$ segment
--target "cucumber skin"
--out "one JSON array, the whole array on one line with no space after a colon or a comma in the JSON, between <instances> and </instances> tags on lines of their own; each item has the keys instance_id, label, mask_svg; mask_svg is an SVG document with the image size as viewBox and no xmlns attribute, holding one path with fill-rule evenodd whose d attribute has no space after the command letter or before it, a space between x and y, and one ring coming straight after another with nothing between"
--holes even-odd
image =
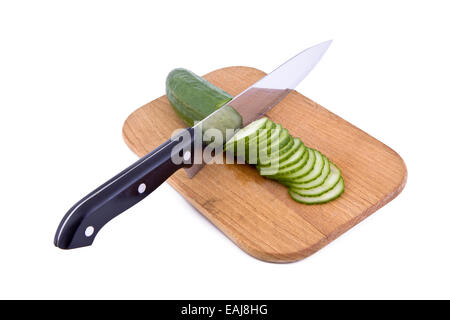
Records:
<instances>
[{"instance_id":1,"label":"cucumber skin","mask_svg":"<svg viewBox=\"0 0 450 320\"><path fill-rule=\"evenodd\" d=\"M303 143L301 141L295 146L296 139L301 140L297 138L292 138L292 143L289 148L289 146L288 145L284 147L280 150L280 156L278 159L278 163L280 163L285 160L289 158L291 156L300 148ZM272 159L272 162L259 163L258 162L257 167L258 171L261 167L267 167L271 165L271 163L273 163L275 159Z\"/></svg>"},{"instance_id":2,"label":"cucumber skin","mask_svg":"<svg viewBox=\"0 0 450 320\"><path fill-rule=\"evenodd\" d=\"M238 151L238 147L243 148L242 151L244 151L246 155L248 155L249 145L252 143L249 141L254 141L258 142L258 138L259 134L264 133L265 135L268 131L268 129L264 128L258 130L255 135L247 136L244 138L238 141L233 140L233 138L229 140L225 146L225 151L232 151L238 156L242 156Z\"/></svg>"},{"instance_id":3,"label":"cucumber skin","mask_svg":"<svg viewBox=\"0 0 450 320\"><path fill-rule=\"evenodd\" d=\"M238 147L238 141L235 145L235 154L240 157L245 158L249 164L256 164L258 159L253 159L253 156L250 160L251 155L259 155L260 148L266 149L271 143L272 138L276 138L279 136L273 136L272 131L277 129L281 131L282 130L280 125L274 126L276 125L269 125L259 130L255 136L250 137L250 139L244 141L245 145L244 144L245 150L240 150L245 152L245 155L240 154ZM288 138L282 143L286 144L288 142Z\"/></svg>"},{"instance_id":4,"label":"cucumber skin","mask_svg":"<svg viewBox=\"0 0 450 320\"><path fill-rule=\"evenodd\" d=\"M306 168L308 168L307 171L304 172L299 176L296 178L300 178L307 175L308 174L313 170L315 164L316 158L315 152L308 148L308 154L309 156L307 161L297 170L293 170L288 173L281 174L277 174L276 178L278 179L276 180L290 180L292 175L295 175ZM308 164L311 162L309 162L311 159L312 163L313 164ZM307 165L310 165L309 169ZM314 157L314 159L311 158Z\"/></svg>"},{"instance_id":5,"label":"cucumber skin","mask_svg":"<svg viewBox=\"0 0 450 320\"><path fill-rule=\"evenodd\" d=\"M289 188L292 192L300 194L298 195L306 198L317 197L333 189L340 181L341 179L343 183L343 180L340 169L337 166L330 162L330 166L331 166L337 170L338 178L336 182L330 186L330 188L319 193L306 195L305 194L301 194L301 192L306 191L304 192L309 192L315 188L307 189L298 189L297 193L297 188L293 187L289 187ZM328 176L325 180L321 185L316 187L317 188L321 187L326 181L330 176L332 174L332 170L330 170L330 172Z\"/></svg>"},{"instance_id":6,"label":"cucumber skin","mask_svg":"<svg viewBox=\"0 0 450 320\"><path fill-rule=\"evenodd\" d=\"M260 159L258 159L257 167L264 166L270 166L271 163L275 162L276 159L280 159L284 159L290 156L294 152L299 148L293 148L295 143L294 139L290 136L288 141L285 146L282 147L278 152L278 158L273 155L269 156L265 162L264 161L265 165L261 165ZM300 147L300 146L301 145L297 146Z\"/></svg>"},{"instance_id":7,"label":"cucumber skin","mask_svg":"<svg viewBox=\"0 0 450 320\"><path fill-rule=\"evenodd\" d=\"M295 182L302 183L307 183L312 181L319 177L321 174L325 164L325 160L322 160L322 164L320 170L320 172L314 177L308 179L310 180L300 181L298 181L302 179L309 175L309 173L300 177L292 179L286 179L280 178L280 181L288 182L293 183L297 183ZM315 152L317 152L321 158L323 159L323 155L318 151L314 149L311 149ZM316 160L313 167L310 172L313 171L317 161L317 157L316 155Z\"/></svg>"},{"instance_id":8,"label":"cucumber skin","mask_svg":"<svg viewBox=\"0 0 450 320\"><path fill-rule=\"evenodd\" d=\"M193 126L195 121L200 121L219 108L231 100L232 96L223 90L213 85L201 77L186 69L178 68L171 71L166 78L166 95L171 105L179 117L185 121L188 126Z\"/></svg>"},{"instance_id":9,"label":"cucumber skin","mask_svg":"<svg viewBox=\"0 0 450 320\"><path fill-rule=\"evenodd\" d=\"M266 148L261 150L261 152L266 152L266 150L268 154L271 154L273 150L272 151L273 146L277 145L277 150L279 151L286 145L287 145L292 138L288 131L285 129L281 129L275 137L276 140L274 144L273 141L273 137L271 137L270 142L271 143L267 144ZM282 139L283 136L284 139Z\"/></svg>"},{"instance_id":10,"label":"cucumber skin","mask_svg":"<svg viewBox=\"0 0 450 320\"><path fill-rule=\"evenodd\" d=\"M295 192L294 192L290 189L288 189L288 192L292 199L297 202L307 205L325 204L338 198L344 193L345 189L345 184L343 179L342 176L336 185L342 182L343 186L343 187L340 193L336 194L335 196L330 198L325 201L309 202L304 202L295 197ZM313 197L308 197L311 198L315 198Z\"/></svg>"},{"instance_id":11,"label":"cucumber skin","mask_svg":"<svg viewBox=\"0 0 450 320\"><path fill-rule=\"evenodd\" d=\"M309 148L307 147L302 143L302 144L297 152L302 148L304 148L304 150L299 159L295 162L286 166L281 167L282 163L278 164L281 166L278 169L277 173L271 174L263 174L262 171L267 170L267 168L261 167L257 168L259 172L261 175L271 179L277 180L281 180L285 176L297 171L301 170L307 163L309 159ZM280 170L284 170L287 172L284 172L281 176L279 173ZM295 167L299 162L301 162L299 166Z\"/></svg>"},{"instance_id":12,"label":"cucumber skin","mask_svg":"<svg viewBox=\"0 0 450 320\"><path fill-rule=\"evenodd\" d=\"M287 181L281 180L279 180L277 181L289 188L300 189L304 189L306 190L314 188L323 184L323 183L330 173L331 171L330 167L330 163L326 156L322 155L326 161L327 173L319 183L319 184L304 188L305 187L299 187L303 184L304 185L310 184L312 182L306 182L298 184L295 183L295 179L294 181L285 180ZM321 170L325 170L325 163L324 166Z\"/></svg>"},{"instance_id":13,"label":"cucumber skin","mask_svg":"<svg viewBox=\"0 0 450 320\"><path fill-rule=\"evenodd\" d=\"M269 119L268 120L265 128L268 129L275 129L276 125L276 124Z\"/></svg>"}]
</instances>

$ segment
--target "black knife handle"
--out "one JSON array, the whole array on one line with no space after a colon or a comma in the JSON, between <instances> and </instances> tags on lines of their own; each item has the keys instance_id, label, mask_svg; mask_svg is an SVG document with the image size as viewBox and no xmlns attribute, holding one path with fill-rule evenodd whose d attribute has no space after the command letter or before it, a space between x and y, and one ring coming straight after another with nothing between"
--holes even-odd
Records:
<instances>
[{"instance_id":1,"label":"black knife handle","mask_svg":"<svg viewBox=\"0 0 450 320\"><path fill-rule=\"evenodd\" d=\"M54 242L57 247L64 249L69 249L87 246L92 244L97 233L106 223L143 199L158 187L178 169L191 166L194 160L194 128L187 128L175 139L170 139L126 169L93 191L74 205L66 214L60 223L56 233ZM173 162L172 155L175 150L178 155L178 161Z\"/></svg>"}]
</instances>

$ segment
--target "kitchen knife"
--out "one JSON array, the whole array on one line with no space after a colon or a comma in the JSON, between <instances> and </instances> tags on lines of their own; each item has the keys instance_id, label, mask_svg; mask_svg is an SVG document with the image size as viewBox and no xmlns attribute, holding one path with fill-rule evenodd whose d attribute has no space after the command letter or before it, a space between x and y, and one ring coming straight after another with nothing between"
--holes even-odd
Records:
<instances>
[{"instance_id":1,"label":"kitchen knife","mask_svg":"<svg viewBox=\"0 0 450 320\"><path fill-rule=\"evenodd\" d=\"M185 129L149 153L77 202L65 215L59 225L54 240L54 245L62 249L71 249L91 245L100 229L109 221L143 199L170 177L174 172L181 168L187 169L188 174L191 178L201 169L202 165L193 164L199 162L194 158L200 153L196 152L199 147L195 140L194 132L211 118L220 113L231 106L242 115L244 126L261 117L277 104L303 80L315 66L329 47L332 41L326 41L303 51L292 58L239 94L226 104L193 127ZM173 161L175 155L180 161Z\"/></svg>"}]
</instances>

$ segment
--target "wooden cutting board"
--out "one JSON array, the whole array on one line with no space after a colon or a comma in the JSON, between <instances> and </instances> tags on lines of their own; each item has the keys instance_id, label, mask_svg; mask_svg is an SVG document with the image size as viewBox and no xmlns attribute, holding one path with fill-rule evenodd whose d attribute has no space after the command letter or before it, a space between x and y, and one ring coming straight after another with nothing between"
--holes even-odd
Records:
<instances>
[{"instance_id":1,"label":"wooden cutting board","mask_svg":"<svg viewBox=\"0 0 450 320\"><path fill-rule=\"evenodd\" d=\"M266 115L286 128L292 135L300 137L306 145L318 149L341 168L346 186L344 194L338 199L327 204L307 206L293 201L289 196L286 187L260 176L252 166L233 164L223 165L215 164L205 166L193 179L189 179L184 170L179 170L167 182L243 250L255 258L272 262L293 262L309 256L361 221L397 196L406 185L407 169L401 157L392 149L336 115L297 92L292 92ZM166 97L162 96L138 109L129 116L123 127L123 136L130 149L141 157L168 139L175 129L186 127L175 114ZM250 67L229 67L210 72L205 78L234 96L264 76L264 72Z\"/></svg>"}]
</instances>

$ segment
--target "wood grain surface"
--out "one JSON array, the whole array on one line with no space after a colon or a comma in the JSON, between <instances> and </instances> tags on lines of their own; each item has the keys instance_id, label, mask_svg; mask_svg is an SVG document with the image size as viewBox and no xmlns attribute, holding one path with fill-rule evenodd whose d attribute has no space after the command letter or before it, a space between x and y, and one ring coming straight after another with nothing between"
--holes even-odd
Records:
<instances>
[{"instance_id":1,"label":"wood grain surface","mask_svg":"<svg viewBox=\"0 0 450 320\"><path fill-rule=\"evenodd\" d=\"M243 250L255 258L271 262L293 262L309 256L361 221L397 196L405 186L407 175L405 163L396 152L371 136L297 92L292 92L266 115L286 128L292 135L300 137L306 145L318 149L341 168L346 188L344 194L338 199L327 204L307 206L293 201L289 196L286 187L260 176L253 166L243 164L207 165L191 180L183 170L179 170L167 182ZM129 116L123 127L123 136L128 146L139 156L143 156L169 138L174 129L186 127L172 109L166 97L162 96L138 109ZM204 77L234 96L265 75L262 71L247 67L228 67L211 72Z\"/></svg>"}]
</instances>

